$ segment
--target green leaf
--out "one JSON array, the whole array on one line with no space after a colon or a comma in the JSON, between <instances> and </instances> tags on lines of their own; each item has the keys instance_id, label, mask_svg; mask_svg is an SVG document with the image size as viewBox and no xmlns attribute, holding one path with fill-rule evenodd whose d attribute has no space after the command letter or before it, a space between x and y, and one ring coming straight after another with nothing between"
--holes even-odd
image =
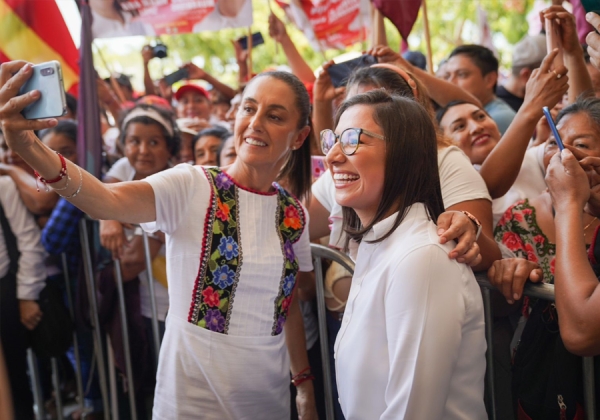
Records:
<instances>
[{"instance_id":1,"label":"green leaf","mask_svg":"<svg viewBox=\"0 0 600 420\"><path fill-rule=\"evenodd\" d=\"M224 311L227 306L228 306L229 302L229 297L227 297L225 298L220 300L219 309L219 310Z\"/></svg>"}]
</instances>

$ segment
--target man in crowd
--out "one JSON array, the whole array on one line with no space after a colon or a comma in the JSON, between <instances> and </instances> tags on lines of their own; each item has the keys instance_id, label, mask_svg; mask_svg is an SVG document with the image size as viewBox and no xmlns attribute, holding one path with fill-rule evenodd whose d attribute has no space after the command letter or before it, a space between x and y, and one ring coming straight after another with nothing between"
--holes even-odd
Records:
<instances>
[{"instance_id":1,"label":"man in crowd","mask_svg":"<svg viewBox=\"0 0 600 420\"><path fill-rule=\"evenodd\" d=\"M516 114L512 108L495 94L497 84L499 63L492 51L485 47L478 45L462 45L453 50L444 66L441 77L457 85L473 95L481 101L486 111L496 123L501 133L505 132Z\"/></svg>"},{"instance_id":2,"label":"man in crowd","mask_svg":"<svg viewBox=\"0 0 600 420\"><path fill-rule=\"evenodd\" d=\"M504 101L517 113L524 100L526 84L530 77L533 70L539 67L547 52L545 35L540 34L533 36L526 36L514 46L513 55L512 71L510 76L503 85L498 86L496 90L496 96Z\"/></svg>"}]
</instances>

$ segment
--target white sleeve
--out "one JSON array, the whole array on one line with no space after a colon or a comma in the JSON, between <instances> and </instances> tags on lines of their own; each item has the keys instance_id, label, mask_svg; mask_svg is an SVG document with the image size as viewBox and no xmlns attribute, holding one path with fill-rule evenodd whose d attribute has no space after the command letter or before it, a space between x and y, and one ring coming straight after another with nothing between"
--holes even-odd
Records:
<instances>
[{"instance_id":1,"label":"white sleeve","mask_svg":"<svg viewBox=\"0 0 600 420\"><path fill-rule=\"evenodd\" d=\"M132 181L135 174L135 170L131 165L127 157L123 157L118 160L112 166L106 173L105 177L110 177L122 182L125 181Z\"/></svg>"},{"instance_id":2,"label":"white sleeve","mask_svg":"<svg viewBox=\"0 0 600 420\"><path fill-rule=\"evenodd\" d=\"M19 195L15 183L11 182L3 182L1 195L4 212L17 242L17 247L20 254L17 276L17 298L23 300L37 300L40 292L45 287L46 273L44 261L46 254L41 241L41 233L33 217L27 210Z\"/></svg>"},{"instance_id":3,"label":"white sleeve","mask_svg":"<svg viewBox=\"0 0 600 420\"><path fill-rule=\"evenodd\" d=\"M443 415L450 386L450 381L457 361L466 309L462 293L465 273L456 263L441 263L448 260L445 250L435 245L429 245L417 249L405 257L392 272L387 288L384 305L390 369L385 395L386 409L379 419L440 419Z\"/></svg>"},{"instance_id":4,"label":"white sleeve","mask_svg":"<svg viewBox=\"0 0 600 420\"><path fill-rule=\"evenodd\" d=\"M335 187L331 173L328 169L312 184L311 191L312 195L317 199L324 208L331 212L335 204Z\"/></svg>"},{"instance_id":5,"label":"white sleeve","mask_svg":"<svg viewBox=\"0 0 600 420\"><path fill-rule=\"evenodd\" d=\"M438 152L438 161L440 181L444 205L445 209L461 202L480 199L492 200L484 180L461 150L455 146L451 146Z\"/></svg>"},{"instance_id":6,"label":"white sleeve","mask_svg":"<svg viewBox=\"0 0 600 420\"><path fill-rule=\"evenodd\" d=\"M145 178L140 182L148 182L152 187L155 195L156 217L156 222L145 223L141 224L142 228L148 232L152 233L158 230L171 235L179 226L187 212L196 188L210 188L208 181L204 175L200 181L198 177L203 172L196 169L191 165L183 163Z\"/></svg>"},{"instance_id":7,"label":"white sleeve","mask_svg":"<svg viewBox=\"0 0 600 420\"><path fill-rule=\"evenodd\" d=\"M294 252L298 259L299 267L299 271L308 272L313 270L313 266L311 252L310 247L309 228L308 230L309 222L309 215L307 209L301 204L305 217L305 223L303 231L300 237L293 245Z\"/></svg>"}]
</instances>

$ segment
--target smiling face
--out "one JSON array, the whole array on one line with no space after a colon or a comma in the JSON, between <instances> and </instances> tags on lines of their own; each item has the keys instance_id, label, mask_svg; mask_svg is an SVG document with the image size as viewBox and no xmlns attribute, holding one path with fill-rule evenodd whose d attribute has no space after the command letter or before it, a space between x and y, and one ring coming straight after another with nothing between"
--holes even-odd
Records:
<instances>
[{"instance_id":1,"label":"smiling face","mask_svg":"<svg viewBox=\"0 0 600 420\"><path fill-rule=\"evenodd\" d=\"M295 103L296 99L293 90L284 82L271 76L262 76L252 81L245 90L243 98L237 114L234 129L235 145L238 156L236 161L256 168L264 166L279 170L287 159L292 149L296 150L301 146L310 130L308 126L299 127L300 114Z\"/></svg>"},{"instance_id":2,"label":"smiling face","mask_svg":"<svg viewBox=\"0 0 600 420\"><path fill-rule=\"evenodd\" d=\"M364 226L373 220L382 197L384 182L386 147L385 141L362 133L360 139L358 148L354 154L350 156L344 155L338 142L327 154L326 160L332 174L336 190L335 194L336 202L342 206L353 208ZM374 121L372 108L367 105L354 105L347 109L340 117L335 133L339 135L348 128L360 128L383 136L383 129Z\"/></svg>"},{"instance_id":3,"label":"smiling face","mask_svg":"<svg viewBox=\"0 0 600 420\"><path fill-rule=\"evenodd\" d=\"M453 141L469 158L472 164L481 164L500 140L501 135L495 122L480 108L471 104L460 104L449 108L440 121L440 125L445 135Z\"/></svg>"},{"instance_id":4,"label":"smiling face","mask_svg":"<svg viewBox=\"0 0 600 420\"><path fill-rule=\"evenodd\" d=\"M600 128L584 111L579 113L569 114L563 117L557 125L558 132L561 137L563 144L572 146L581 152L590 156L600 157ZM558 152L558 147L552 134L547 140L544 152L544 167L547 168L550 160L554 154Z\"/></svg>"},{"instance_id":5,"label":"smiling face","mask_svg":"<svg viewBox=\"0 0 600 420\"><path fill-rule=\"evenodd\" d=\"M146 124L133 122L128 124L125 139L125 155L136 172L135 179L142 179L167 168L168 162L171 157L171 154L166 140L164 136L162 127L158 124Z\"/></svg>"},{"instance_id":6,"label":"smiling face","mask_svg":"<svg viewBox=\"0 0 600 420\"><path fill-rule=\"evenodd\" d=\"M177 102L177 114L178 118L200 118L208 121L210 119L211 111L211 104L209 99L200 93L191 90L184 93Z\"/></svg>"}]
</instances>

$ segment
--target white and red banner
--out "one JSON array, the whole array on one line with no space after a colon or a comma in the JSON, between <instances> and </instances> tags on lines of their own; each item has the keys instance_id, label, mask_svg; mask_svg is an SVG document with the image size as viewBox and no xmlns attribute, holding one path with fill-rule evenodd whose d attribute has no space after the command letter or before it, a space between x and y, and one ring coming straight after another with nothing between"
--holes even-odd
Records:
<instances>
[{"instance_id":1,"label":"white and red banner","mask_svg":"<svg viewBox=\"0 0 600 420\"><path fill-rule=\"evenodd\" d=\"M246 27L252 25L252 0L120 0L116 1L98 0L89 0L93 18L92 33L95 38L103 38L140 35L151 36L166 34L174 34L218 30L228 28Z\"/></svg>"},{"instance_id":2,"label":"white and red banner","mask_svg":"<svg viewBox=\"0 0 600 420\"><path fill-rule=\"evenodd\" d=\"M345 47L365 40L370 22L369 2L364 0L293 0L289 1L275 0L284 10L289 19L304 33L315 50L322 50L332 48L342 49Z\"/></svg>"}]
</instances>

